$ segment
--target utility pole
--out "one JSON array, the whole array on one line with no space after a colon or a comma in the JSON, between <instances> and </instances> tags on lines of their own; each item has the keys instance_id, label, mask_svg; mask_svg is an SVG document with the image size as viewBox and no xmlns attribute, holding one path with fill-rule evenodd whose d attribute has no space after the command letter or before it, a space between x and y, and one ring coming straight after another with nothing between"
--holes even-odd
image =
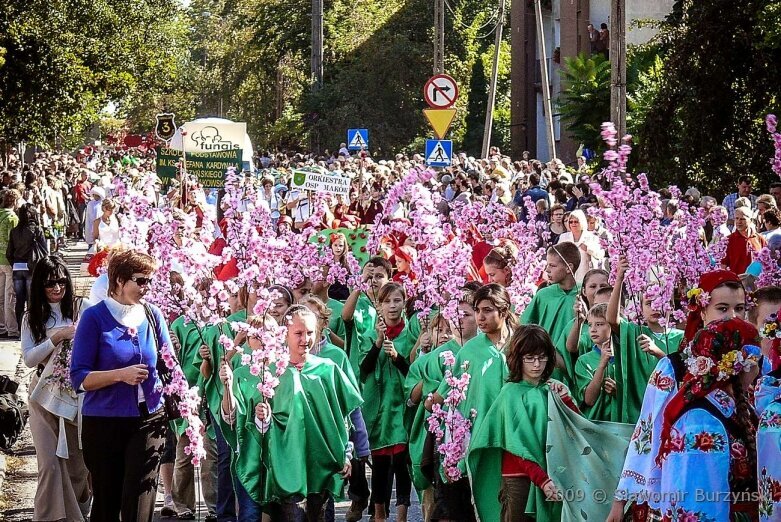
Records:
<instances>
[{"instance_id":1,"label":"utility pole","mask_svg":"<svg viewBox=\"0 0 781 522\"><path fill-rule=\"evenodd\" d=\"M546 123L546 130L550 159L556 158L556 151L550 90L550 83L548 71L547 56L541 4L541 0L535 0L535 10L537 25L537 32L538 46L540 54L540 63L543 103L543 107Z\"/></svg>"},{"instance_id":2,"label":"utility pole","mask_svg":"<svg viewBox=\"0 0 781 522\"><path fill-rule=\"evenodd\" d=\"M505 7L505 0L499 0L499 7L495 38L495 46L491 80L489 88L488 101L485 122L482 150L482 158L487 158L489 150L492 130L494 103L495 105L496 88L498 76L498 69L500 54L503 28L505 15L504 11Z\"/></svg>"},{"instance_id":3,"label":"utility pole","mask_svg":"<svg viewBox=\"0 0 781 522\"><path fill-rule=\"evenodd\" d=\"M610 37L609 57L611 64L611 120L615 125L619 138L623 138L626 134L626 21L625 0L611 0Z\"/></svg>"},{"instance_id":4,"label":"utility pole","mask_svg":"<svg viewBox=\"0 0 781 522\"><path fill-rule=\"evenodd\" d=\"M435 30L434 53L434 66L433 70L434 74L444 74L445 70L444 63L445 20L445 0L434 0L434 26Z\"/></svg>"},{"instance_id":5,"label":"utility pole","mask_svg":"<svg viewBox=\"0 0 781 522\"><path fill-rule=\"evenodd\" d=\"M324 4L323 0L312 0L312 40L311 63L312 92L317 92L322 88L323 80L323 46L324 35L323 30Z\"/></svg>"}]
</instances>

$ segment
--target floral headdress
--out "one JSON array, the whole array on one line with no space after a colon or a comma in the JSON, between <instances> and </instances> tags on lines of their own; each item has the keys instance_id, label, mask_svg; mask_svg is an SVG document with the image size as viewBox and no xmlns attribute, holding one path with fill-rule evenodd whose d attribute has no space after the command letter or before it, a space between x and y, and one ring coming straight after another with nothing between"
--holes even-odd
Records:
<instances>
[{"instance_id":1,"label":"floral headdress","mask_svg":"<svg viewBox=\"0 0 781 522\"><path fill-rule=\"evenodd\" d=\"M712 322L697 333L693 340L683 351L683 361L688 369L679 389L664 409L660 450L656 460L659 466L671 450L672 428L674 424L689 404L708 395L711 391L726 386L732 378L757 366L761 354L758 345L758 331L752 324L738 318Z\"/></svg>"},{"instance_id":2,"label":"floral headdress","mask_svg":"<svg viewBox=\"0 0 781 522\"><path fill-rule=\"evenodd\" d=\"M773 371L781 366L781 310L780 310L765 318L764 324L760 333L761 337L772 340L771 348L768 357L770 361Z\"/></svg>"}]
</instances>

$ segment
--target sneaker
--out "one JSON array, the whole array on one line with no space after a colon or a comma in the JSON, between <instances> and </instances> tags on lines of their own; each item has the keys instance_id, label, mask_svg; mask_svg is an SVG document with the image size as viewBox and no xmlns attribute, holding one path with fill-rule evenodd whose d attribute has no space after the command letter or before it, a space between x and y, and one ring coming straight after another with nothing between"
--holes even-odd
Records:
<instances>
[{"instance_id":1,"label":"sneaker","mask_svg":"<svg viewBox=\"0 0 781 522\"><path fill-rule=\"evenodd\" d=\"M196 518L195 514L192 511L188 510L184 512L179 514L176 518L180 520L195 520Z\"/></svg>"},{"instance_id":2,"label":"sneaker","mask_svg":"<svg viewBox=\"0 0 781 522\"><path fill-rule=\"evenodd\" d=\"M361 520L363 515L363 511L368 507L368 499L363 499L359 500L353 500L349 509L345 516L345 522L357 522Z\"/></svg>"},{"instance_id":3,"label":"sneaker","mask_svg":"<svg viewBox=\"0 0 781 522\"><path fill-rule=\"evenodd\" d=\"M217 514L213 512L209 512L205 518L206 521L217 521L218 519Z\"/></svg>"}]
</instances>

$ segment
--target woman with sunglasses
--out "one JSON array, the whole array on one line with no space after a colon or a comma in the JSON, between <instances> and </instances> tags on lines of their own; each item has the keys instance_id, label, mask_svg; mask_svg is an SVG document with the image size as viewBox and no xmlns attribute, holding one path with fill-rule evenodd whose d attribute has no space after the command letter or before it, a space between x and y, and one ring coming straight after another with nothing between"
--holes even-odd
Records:
<instances>
[{"instance_id":1,"label":"woman with sunglasses","mask_svg":"<svg viewBox=\"0 0 781 522\"><path fill-rule=\"evenodd\" d=\"M74 319L73 290L69 272L63 260L56 256L47 256L39 261L33 274L28 312L23 319L21 332L23 359L28 368L38 368L30 383L29 418L39 473L34 505L34 520L69 520L80 521L88 517L90 496L87 471L78 442L78 429L76 423L78 400L66 376L68 368L65 363L75 332Z\"/></svg>"},{"instance_id":2,"label":"woman with sunglasses","mask_svg":"<svg viewBox=\"0 0 781 522\"><path fill-rule=\"evenodd\" d=\"M171 344L165 319L159 309L142 302L156 265L152 256L134 251L124 251L111 256L108 267L109 289L107 299L83 312L75 336L70 375L74 389L84 392L82 441L85 462L92 476L94 501L91 520L109 521L122 520L151 521L155 505L157 473L166 433L166 418L163 406L162 385L156 369L160 347Z\"/></svg>"}]
</instances>

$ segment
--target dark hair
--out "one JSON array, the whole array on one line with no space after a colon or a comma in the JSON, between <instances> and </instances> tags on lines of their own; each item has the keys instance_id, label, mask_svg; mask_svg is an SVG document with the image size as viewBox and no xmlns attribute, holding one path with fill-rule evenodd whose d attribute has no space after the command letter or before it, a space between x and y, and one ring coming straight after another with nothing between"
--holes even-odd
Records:
<instances>
[{"instance_id":1,"label":"dark hair","mask_svg":"<svg viewBox=\"0 0 781 522\"><path fill-rule=\"evenodd\" d=\"M529 184L530 186L534 186L538 185L540 181L539 176L535 173L533 173L529 175Z\"/></svg>"},{"instance_id":2,"label":"dark hair","mask_svg":"<svg viewBox=\"0 0 781 522\"><path fill-rule=\"evenodd\" d=\"M481 301L488 300L496 307L499 314L505 316L507 326L512 330L518 326L518 320L516 316L512 311L511 306L512 306L509 294L504 287L496 283L491 283L481 287L475 294L473 307L477 307Z\"/></svg>"},{"instance_id":3,"label":"dark hair","mask_svg":"<svg viewBox=\"0 0 781 522\"><path fill-rule=\"evenodd\" d=\"M566 241L549 247L547 253L557 256L567 264L572 265L571 270L571 276L574 277L575 272L578 270L581 260L579 248L574 243L569 241Z\"/></svg>"},{"instance_id":4,"label":"dark hair","mask_svg":"<svg viewBox=\"0 0 781 522\"><path fill-rule=\"evenodd\" d=\"M613 287L611 286L604 286L600 288L595 292L594 297L596 297L600 295L605 294L611 295L613 291Z\"/></svg>"},{"instance_id":5,"label":"dark hair","mask_svg":"<svg viewBox=\"0 0 781 522\"><path fill-rule=\"evenodd\" d=\"M763 218L765 222L773 226L777 227L781 226L781 211L776 208L771 208L763 213Z\"/></svg>"},{"instance_id":6,"label":"dark hair","mask_svg":"<svg viewBox=\"0 0 781 522\"><path fill-rule=\"evenodd\" d=\"M33 205L27 202L18 209L17 213L19 220L17 227L20 228L26 228L32 225L38 225L38 213Z\"/></svg>"},{"instance_id":7,"label":"dark hair","mask_svg":"<svg viewBox=\"0 0 781 522\"><path fill-rule=\"evenodd\" d=\"M585 299L585 290L587 283L589 279L596 275L603 275L609 279L609 274L606 270L602 269L590 269L585 275L581 284L581 288L580 295ZM587 302L587 305L591 306L593 304Z\"/></svg>"},{"instance_id":8,"label":"dark hair","mask_svg":"<svg viewBox=\"0 0 781 522\"><path fill-rule=\"evenodd\" d=\"M508 382L519 382L523 380L523 357L537 355L549 357L541 377L541 382L547 381L553 373L556 363L556 349L547 331L538 325L530 324L518 327L511 336L506 353L507 363L509 371Z\"/></svg>"},{"instance_id":9,"label":"dark hair","mask_svg":"<svg viewBox=\"0 0 781 522\"><path fill-rule=\"evenodd\" d=\"M385 271L388 278L392 278L392 266L388 260L383 257L379 256L374 256L367 261L366 266L371 266L375 268L381 268Z\"/></svg>"},{"instance_id":10,"label":"dark hair","mask_svg":"<svg viewBox=\"0 0 781 522\"><path fill-rule=\"evenodd\" d=\"M68 319L72 321L74 317L73 286L70 274L63 259L57 255L49 255L38 261L32 274L31 287L26 317L34 342L39 343L46 339L46 324L52 317L52 311L51 306L46 297L44 284L50 279L63 278L67 279L65 291L60 307L63 319Z\"/></svg>"},{"instance_id":11,"label":"dark hair","mask_svg":"<svg viewBox=\"0 0 781 522\"><path fill-rule=\"evenodd\" d=\"M276 291L287 301L288 305L292 305L294 300L293 295L290 289L285 286L281 285L273 285L268 288L269 292Z\"/></svg>"},{"instance_id":12,"label":"dark hair","mask_svg":"<svg viewBox=\"0 0 781 522\"><path fill-rule=\"evenodd\" d=\"M757 305L750 308L748 314L749 319L752 323L756 323L759 305L764 302L769 303L773 303L781 305L781 287L777 286L768 286L757 289L752 295L752 299ZM762 318L763 322L766 318Z\"/></svg>"},{"instance_id":13,"label":"dark hair","mask_svg":"<svg viewBox=\"0 0 781 522\"><path fill-rule=\"evenodd\" d=\"M772 189L773 188L781 188L781 182L780 182L776 181L778 182L772 182L769 187Z\"/></svg>"},{"instance_id":14,"label":"dark hair","mask_svg":"<svg viewBox=\"0 0 781 522\"><path fill-rule=\"evenodd\" d=\"M738 179L738 184L744 184L742 183L751 184L752 182L751 177L747 175L741 175Z\"/></svg>"}]
</instances>

